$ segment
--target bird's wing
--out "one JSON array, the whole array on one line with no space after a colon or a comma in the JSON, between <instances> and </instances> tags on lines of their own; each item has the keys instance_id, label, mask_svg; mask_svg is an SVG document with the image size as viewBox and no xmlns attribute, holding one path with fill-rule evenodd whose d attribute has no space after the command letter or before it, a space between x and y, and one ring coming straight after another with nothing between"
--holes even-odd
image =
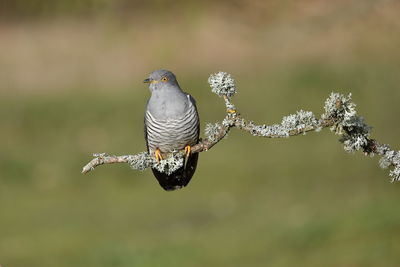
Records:
<instances>
[{"instance_id":1,"label":"bird's wing","mask_svg":"<svg viewBox=\"0 0 400 267\"><path fill-rule=\"evenodd\" d=\"M184 182L185 180L184 186L186 186L190 181L196 170L199 154L200 153L192 153L187 159L184 165ZM198 113L195 99L189 94L187 94L189 100L195 109L196 114L197 118L197 129L196 144L197 144L199 140L200 128L200 121Z\"/></svg>"},{"instance_id":2,"label":"bird's wing","mask_svg":"<svg viewBox=\"0 0 400 267\"><path fill-rule=\"evenodd\" d=\"M196 114L198 120L197 127L197 138L196 142L197 144L199 140L200 128L200 120L197 108L195 99L189 94L187 94L187 96L191 104L194 106Z\"/></svg>"},{"instance_id":3,"label":"bird's wing","mask_svg":"<svg viewBox=\"0 0 400 267\"><path fill-rule=\"evenodd\" d=\"M146 116L147 118L146 113L148 108L148 104L149 100L148 99L146 106L144 118L144 136L146 143L146 147L149 152L148 140L147 133L147 120Z\"/></svg>"}]
</instances>

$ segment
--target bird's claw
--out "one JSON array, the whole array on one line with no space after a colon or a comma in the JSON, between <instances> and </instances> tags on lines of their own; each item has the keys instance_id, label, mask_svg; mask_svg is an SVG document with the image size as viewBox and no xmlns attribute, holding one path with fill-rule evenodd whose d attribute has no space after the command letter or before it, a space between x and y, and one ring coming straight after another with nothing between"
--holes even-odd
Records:
<instances>
[{"instance_id":1,"label":"bird's claw","mask_svg":"<svg viewBox=\"0 0 400 267\"><path fill-rule=\"evenodd\" d=\"M160 149L157 148L154 153L155 157L155 158L158 164L161 160L163 160L162 154L160 150Z\"/></svg>"},{"instance_id":2,"label":"bird's claw","mask_svg":"<svg viewBox=\"0 0 400 267\"><path fill-rule=\"evenodd\" d=\"M188 158L191 153L191 146L190 145L186 145L184 151L185 149L185 157Z\"/></svg>"}]
</instances>

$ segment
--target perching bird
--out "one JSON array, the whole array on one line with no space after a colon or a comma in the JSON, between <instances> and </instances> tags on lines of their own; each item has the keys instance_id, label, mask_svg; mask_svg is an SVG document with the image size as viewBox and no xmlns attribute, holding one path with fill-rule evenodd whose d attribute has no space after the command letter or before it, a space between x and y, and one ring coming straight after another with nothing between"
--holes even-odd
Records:
<instances>
[{"instance_id":1,"label":"perching bird","mask_svg":"<svg viewBox=\"0 0 400 267\"><path fill-rule=\"evenodd\" d=\"M198 114L195 101L190 95L182 91L173 73L166 70L158 70L151 73L148 79L144 80L145 83L149 83L149 88L151 92L151 96L147 103L144 122L145 126L145 137L148 151L152 155L159 161L162 159L162 154L184 149L186 153L185 161L183 166L169 175L159 171L154 168L152 170L160 185L167 191L178 189L187 185L191 179L196 169L198 158L198 153L190 153L192 146L198 143L200 127Z\"/></svg>"}]
</instances>

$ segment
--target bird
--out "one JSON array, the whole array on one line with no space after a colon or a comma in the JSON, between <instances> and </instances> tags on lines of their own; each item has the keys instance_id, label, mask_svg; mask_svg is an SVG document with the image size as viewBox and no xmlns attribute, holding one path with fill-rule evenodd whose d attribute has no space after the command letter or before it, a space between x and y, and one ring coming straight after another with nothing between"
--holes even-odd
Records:
<instances>
[{"instance_id":1,"label":"bird","mask_svg":"<svg viewBox=\"0 0 400 267\"><path fill-rule=\"evenodd\" d=\"M175 75L170 71L161 69L152 72L143 82L148 83L151 94L146 106L144 120L144 131L146 144L148 152L153 156L158 163L163 159L163 154L170 153L179 150L185 150L184 165L170 174L158 171L156 168L151 168L153 173L162 188L167 191L172 191L187 186L195 172L199 156L198 153L191 153L191 147L199 143L200 123L196 103L193 97L181 89Z\"/></svg>"}]
</instances>

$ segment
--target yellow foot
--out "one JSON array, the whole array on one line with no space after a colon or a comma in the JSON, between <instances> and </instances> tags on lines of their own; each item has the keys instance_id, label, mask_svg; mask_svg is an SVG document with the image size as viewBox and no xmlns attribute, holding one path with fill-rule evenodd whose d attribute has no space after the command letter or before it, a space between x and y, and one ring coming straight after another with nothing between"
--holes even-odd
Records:
<instances>
[{"instance_id":1,"label":"yellow foot","mask_svg":"<svg viewBox=\"0 0 400 267\"><path fill-rule=\"evenodd\" d=\"M164 159L163 158L160 150L157 148L154 153L155 154L155 158L158 164L160 161L160 160Z\"/></svg>"},{"instance_id":2,"label":"yellow foot","mask_svg":"<svg viewBox=\"0 0 400 267\"><path fill-rule=\"evenodd\" d=\"M235 111L237 110L230 109L228 109L227 112L232 114L237 112Z\"/></svg>"},{"instance_id":3,"label":"yellow foot","mask_svg":"<svg viewBox=\"0 0 400 267\"><path fill-rule=\"evenodd\" d=\"M188 158L191 152L191 147L192 146L188 145L186 146L185 147L185 157Z\"/></svg>"}]
</instances>

